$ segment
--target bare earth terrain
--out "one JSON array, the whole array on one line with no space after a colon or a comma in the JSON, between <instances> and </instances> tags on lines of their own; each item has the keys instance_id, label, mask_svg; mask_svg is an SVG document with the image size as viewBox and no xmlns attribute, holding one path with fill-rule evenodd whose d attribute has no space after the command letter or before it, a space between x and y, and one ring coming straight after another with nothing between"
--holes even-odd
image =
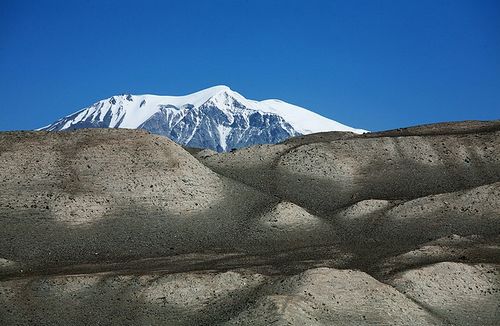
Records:
<instances>
[{"instance_id":1,"label":"bare earth terrain","mask_svg":"<svg viewBox=\"0 0 500 326\"><path fill-rule=\"evenodd\" d=\"M0 325L500 325L500 121L483 122L471 121L429 125L361 135L343 132L322 133L294 138L277 145L259 145L220 155L210 150L185 149L168 139L137 130L87 129L69 132L0 132Z\"/></svg>"}]
</instances>

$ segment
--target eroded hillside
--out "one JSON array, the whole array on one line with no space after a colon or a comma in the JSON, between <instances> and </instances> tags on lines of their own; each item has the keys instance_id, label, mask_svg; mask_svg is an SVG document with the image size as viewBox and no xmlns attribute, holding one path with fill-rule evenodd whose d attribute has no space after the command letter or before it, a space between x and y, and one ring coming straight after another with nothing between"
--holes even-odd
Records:
<instances>
[{"instance_id":1,"label":"eroded hillside","mask_svg":"<svg viewBox=\"0 0 500 326\"><path fill-rule=\"evenodd\" d=\"M135 130L91 129L68 132L8 132L0 135L0 325L108 324L189 325L203 324L274 325L390 324L397 325L498 325L500 316L500 121L439 124L361 135L339 132L323 133L294 138L278 145L260 145L220 155L208 150L186 150L166 138Z\"/></svg>"}]
</instances>

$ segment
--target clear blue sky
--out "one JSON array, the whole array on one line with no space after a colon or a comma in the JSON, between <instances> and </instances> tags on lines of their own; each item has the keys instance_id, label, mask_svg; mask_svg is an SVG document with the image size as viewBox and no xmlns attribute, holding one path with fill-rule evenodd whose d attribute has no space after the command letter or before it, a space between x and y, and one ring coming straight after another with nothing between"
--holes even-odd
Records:
<instances>
[{"instance_id":1,"label":"clear blue sky","mask_svg":"<svg viewBox=\"0 0 500 326\"><path fill-rule=\"evenodd\" d=\"M372 130L377 130L438 121L500 118L500 0L444 1L440 0L332 1L215 0L207 1L100 1L40 1L0 0L0 130L30 129L42 126L101 99L120 93L180 95L218 84L224 84L252 99L278 98L305 107L346 124Z\"/></svg>"}]
</instances>

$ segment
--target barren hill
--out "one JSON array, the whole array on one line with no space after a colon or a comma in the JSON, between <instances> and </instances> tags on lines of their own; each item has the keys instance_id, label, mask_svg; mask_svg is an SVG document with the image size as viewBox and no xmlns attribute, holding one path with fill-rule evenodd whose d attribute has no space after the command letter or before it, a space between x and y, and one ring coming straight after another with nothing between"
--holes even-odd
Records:
<instances>
[{"instance_id":1,"label":"barren hill","mask_svg":"<svg viewBox=\"0 0 500 326\"><path fill-rule=\"evenodd\" d=\"M406 325L498 325L500 315L500 122L466 122L415 127L362 135L345 132L320 133L294 138L276 145L260 145L220 154L207 150L185 149L166 138L135 130L85 129L68 132L0 132L0 325L66 325L70 324L157 325L368 325L379 324Z\"/></svg>"}]
</instances>

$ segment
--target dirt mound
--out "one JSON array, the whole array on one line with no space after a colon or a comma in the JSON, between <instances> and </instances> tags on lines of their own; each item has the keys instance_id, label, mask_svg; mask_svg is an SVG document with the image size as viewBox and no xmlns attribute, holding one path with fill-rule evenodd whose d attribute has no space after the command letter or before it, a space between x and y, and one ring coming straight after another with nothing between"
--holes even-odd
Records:
<instances>
[{"instance_id":1,"label":"dirt mound","mask_svg":"<svg viewBox=\"0 0 500 326\"><path fill-rule=\"evenodd\" d=\"M165 325L202 325L206 324L243 325L323 325L342 324L365 325L381 324L404 325L439 325L441 320L422 308L393 287L379 282L365 273L351 270L338 270L327 268L317 268L292 276L279 277L239 272L209 273L198 274L186 273L168 275L160 274L138 275L101 275L58 276L12 280L0 282L0 303L5 312L2 316L4 323L21 325L40 324L97 324L105 320L108 324L133 325L142 324Z\"/></svg>"},{"instance_id":2,"label":"dirt mound","mask_svg":"<svg viewBox=\"0 0 500 326\"><path fill-rule=\"evenodd\" d=\"M66 265L138 259L148 257L167 256L209 248L221 247L238 236L238 229L246 225L245 216L253 215L256 207L265 206L274 199L213 172L172 141L140 131L104 129L94 129L58 133L34 132L4 133L0 135L0 215L3 219L0 234L0 257L14 261L32 269Z\"/></svg>"},{"instance_id":3,"label":"dirt mound","mask_svg":"<svg viewBox=\"0 0 500 326\"><path fill-rule=\"evenodd\" d=\"M480 264L469 265L457 263L444 262L404 272L395 276L390 282L395 288L416 302L427 307L444 320L454 325L493 325L500 320L500 312L497 307L500 302L500 289L499 285L500 275L500 265Z\"/></svg>"},{"instance_id":4,"label":"dirt mound","mask_svg":"<svg viewBox=\"0 0 500 326\"><path fill-rule=\"evenodd\" d=\"M199 160L215 171L302 206L320 215L327 215L339 209L367 199L392 200L397 199L404 200L439 193L455 191L500 181L500 158L496 153L500 152L500 131L491 132L396 137L353 137L345 139L333 140L291 145L257 146L231 153L208 156Z\"/></svg>"}]
</instances>

